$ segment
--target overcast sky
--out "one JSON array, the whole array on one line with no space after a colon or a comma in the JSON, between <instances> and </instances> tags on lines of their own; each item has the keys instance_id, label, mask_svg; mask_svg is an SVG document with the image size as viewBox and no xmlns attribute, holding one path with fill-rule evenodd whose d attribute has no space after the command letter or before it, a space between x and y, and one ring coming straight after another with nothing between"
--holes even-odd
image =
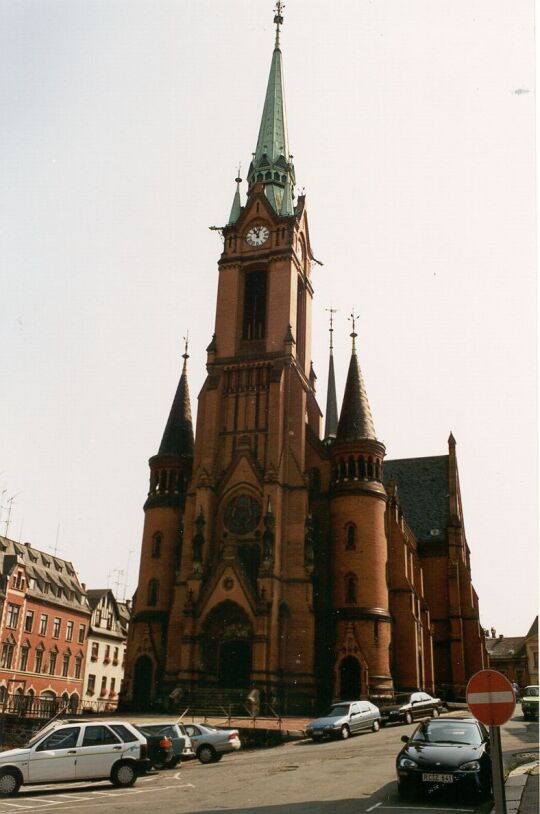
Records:
<instances>
[{"instance_id":1,"label":"overcast sky","mask_svg":"<svg viewBox=\"0 0 540 814\"><path fill-rule=\"evenodd\" d=\"M81 580L92 588L108 585L129 596L136 584L150 456L156 454L181 369L182 335L190 334L189 374L193 410L205 375L205 350L213 331L220 236L207 228L227 222L239 161L244 177L257 136L273 45L272 0L2 0L0 7L0 347L2 394L0 401L0 532L73 561ZM502 0L288 0L282 34L289 133L299 187L305 188L313 250L323 265L314 270L314 358L320 405L325 405L328 352L327 307L338 307L334 338L339 404L350 354L348 315L353 305L360 314L358 348L377 432L391 458L446 454L450 430L456 439L466 530L483 625L509 635L525 635L537 611L537 519L535 367L534 41L532 1Z\"/></svg>"}]
</instances>

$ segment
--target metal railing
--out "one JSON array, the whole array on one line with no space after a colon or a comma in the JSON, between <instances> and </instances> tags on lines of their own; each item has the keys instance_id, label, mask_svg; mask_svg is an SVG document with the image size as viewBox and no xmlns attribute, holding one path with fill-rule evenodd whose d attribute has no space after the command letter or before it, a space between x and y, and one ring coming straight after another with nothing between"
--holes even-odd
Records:
<instances>
[{"instance_id":1,"label":"metal railing","mask_svg":"<svg viewBox=\"0 0 540 814\"><path fill-rule=\"evenodd\" d=\"M76 695L67 700L61 696L54 698L45 698L35 695L29 694L9 693L0 699L0 714L6 714L15 715L21 718L42 719L48 719L62 712L69 715L88 714L97 714L116 711L118 703L117 699L104 698L95 701L79 700Z\"/></svg>"}]
</instances>

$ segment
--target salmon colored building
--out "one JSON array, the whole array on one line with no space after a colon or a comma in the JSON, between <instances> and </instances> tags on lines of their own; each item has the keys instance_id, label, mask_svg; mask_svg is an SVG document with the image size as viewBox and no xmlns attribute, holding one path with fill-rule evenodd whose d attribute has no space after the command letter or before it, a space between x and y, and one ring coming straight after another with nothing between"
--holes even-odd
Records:
<instances>
[{"instance_id":1,"label":"salmon colored building","mask_svg":"<svg viewBox=\"0 0 540 814\"><path fill-rule=\"evenodd\" d=\"M78 710L83 694L83 681L90 612L85 592L71 563L52 555L33 548L29 543L22 544L0 537L0 559L1 589L3 602L0 620L0 709L16 707L17 698L35 713L42 711L46 716L63 705Z\"/></svg>"},{"instance_id":2,"label":"salmon colored building","mask_svg":"<svg viewBox=\"0 0 540 814\"><path fill-rule=\"evenodd\" d=\"M138 586L128 641L123 703L143 707L174 692L195 707L207 690L244 694L255 687L276 710L310 711L332 698L381 697L402 689L420 689L462 696L468 677L487 663L464 529L454 440L451 435L446 456L387 462L385 447L377 435L360 366L354 322L349 370L340 412L337 407L332 342L324 433L311 357L312 251L305 195L294 198L295 172L288 142L280 35L282 19L278 3L275 43L257 145L247 174L247 200L242 203L239 179L223 237L216 305L215 332L207 349L207 378L199 395L196 434L192 425L186 357L159 451L150 460L150 486L146 504Z\"/></svg>"}]
</instances>

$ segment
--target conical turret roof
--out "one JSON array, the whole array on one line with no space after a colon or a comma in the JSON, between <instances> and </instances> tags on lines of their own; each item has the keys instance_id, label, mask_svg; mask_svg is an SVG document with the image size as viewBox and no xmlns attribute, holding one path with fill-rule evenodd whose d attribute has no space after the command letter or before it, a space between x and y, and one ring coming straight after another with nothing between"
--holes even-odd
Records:
<instances>
[{"instance_id":1,"label":"conical turret roof","mask_svg":"<svg viewBox=\"0 0 540 814\"><path fill-rule=\"evenodd\" d=\"M188 457L193 457L194 439L187 372L187 363L188 355L186 351L183 356L184 360L182 372L165 429L159 449L159 454L173 454Z\"/></svg>"},{"instance_id":2,"label":"conical turret roof","mask_svg":"<svg viewBox=\"0 0 540 814\"><path fill-rule=\"evenodd\" d=\"M364 439L377 440L374 425L368 400L365 385L357 357L354 340L356 336L353 331L353 346L341 412L338 425L336 437L338 441L354 441Z\"/></svg>"}]
</instances>

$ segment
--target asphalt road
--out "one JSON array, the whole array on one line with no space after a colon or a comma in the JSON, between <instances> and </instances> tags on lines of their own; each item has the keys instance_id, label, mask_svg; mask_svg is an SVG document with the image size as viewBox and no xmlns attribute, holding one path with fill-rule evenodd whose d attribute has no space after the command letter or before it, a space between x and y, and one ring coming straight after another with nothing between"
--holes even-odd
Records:
<instances>
[{"instance_id":1,"label":"asphalt road","mask_svg":"<svg viewBox=\"0 0 540 814\"><path fill-rule=\"evenodd\" d=\"M439 796L417 803L401 803L397 796L394 767L395 757L401 746L400 736L412 733L415 725L386 727L379 732L362 734L344 742L336 741L314 744L309 741L294 742L274 749L240 752L225 756L220 763L205 766L196 761L184 764L181 769L165 771L140 778L132 789L115 789L108 783L62 785L41 787L24 787L16 797L0 799L0 814L55 812L59 814L111 814L118 812L173 814L190 814L223 811L245 814L364 814L409 814L414 811L439 814L485 812L491 810L488 804L476 807L468 801L458 801ZM538 752L538 730L535 724L525 722L518 716L501 729L505 765L532 760Z\"/></svg>"}]
</instances>

